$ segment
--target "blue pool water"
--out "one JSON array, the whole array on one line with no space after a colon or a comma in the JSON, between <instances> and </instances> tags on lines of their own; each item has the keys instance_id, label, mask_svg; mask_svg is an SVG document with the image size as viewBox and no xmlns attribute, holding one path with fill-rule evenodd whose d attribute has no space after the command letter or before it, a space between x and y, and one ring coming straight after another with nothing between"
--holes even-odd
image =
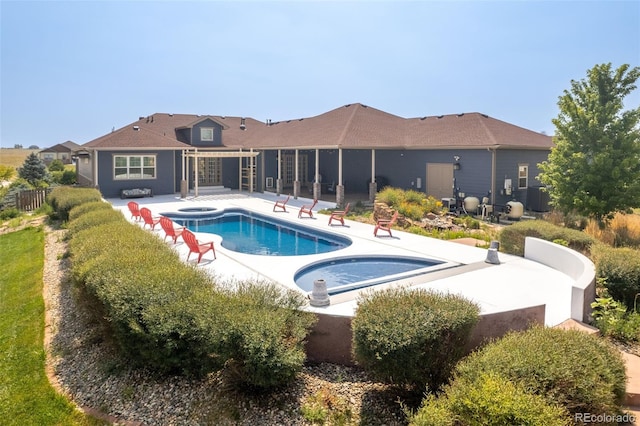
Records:
<instances>
[{"instance_id":1,"label":"blue pool water","mask_svg":"<svg viewBox=\"0 0 640 426\"><path fill-rule=\"evenodd\" d=\"M163 215L170 217L177 223L195 232L204 232L216 234L222 237L222 246L230 250L248 254L284 256L304 255L331 252L348 246L352 243L348 238L317 230L304 226L300 226L264 215L259 214L241 209L225 209L224 211L206 216L191 217L176 213L167 213Z\"/></svg>"},{"instance_id":2,"label":"blue pool water","mask_svg":"<svg viewBox=\"0 0 640 426\"><path fill-rule=\"evenodd\" d=\"M335 294L357 288L365 287L397 279L428 272L430 268L446 263L438 260L387 256L367 256L363 257L342 258L319 262L301 269L294 276L294 281L304 291L312 291L314 280L325 279L329 294Z\"/></svg>"}]
</instances>

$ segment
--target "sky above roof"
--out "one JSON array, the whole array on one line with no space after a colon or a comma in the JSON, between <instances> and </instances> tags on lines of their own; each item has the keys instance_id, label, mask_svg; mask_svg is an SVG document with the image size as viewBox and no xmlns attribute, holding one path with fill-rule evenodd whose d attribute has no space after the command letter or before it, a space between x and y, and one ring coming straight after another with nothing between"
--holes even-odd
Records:
<instances>
[{"instance_id":1,"label":"sky above roof","mask_svg":"<svg viewBox=\"0 0 640 426\"><path fill-rule=\"evenodd\" d=\"M225 1L0 1L0 147L47 147L70 140L80 145L155 112L241 116L277 121L315 116L346 104L361 103L406 118L477 111L536 132L555 133L551 120L558 115L557 99L572 81L585 78L587 70L600 63L640 65L640 1L321 1ZM627 109L640 106L639 90L625 99Z\"/></svg>"}]
</instances>

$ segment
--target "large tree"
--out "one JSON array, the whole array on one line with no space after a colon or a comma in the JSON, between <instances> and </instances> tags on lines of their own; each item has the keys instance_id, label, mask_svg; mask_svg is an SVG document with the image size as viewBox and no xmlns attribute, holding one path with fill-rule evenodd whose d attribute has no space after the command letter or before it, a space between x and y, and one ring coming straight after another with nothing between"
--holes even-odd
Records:
<instances>
[{"instance_id":1,"label":"large tree","mask_svg":"<svg viewBox=\"0 0 640 426\"><path fill-rule=\"evenodd\" d=\"M587 78L579 81L571 80L571 89L564 91L558 102L560 113L553 121L556 128L555 145L546 161L540 164L541 173L539 177L542 183L548 186L552 205L564 213L573 212L597 219L601 223L605 222L617 212L628 212L630 208L640 207L640 107L624 110L623 99L637 88L635 84L640 76L640 68L626 64L613 71L610 63L595 66L587 72Z\"/></svg>"}]
</instances>

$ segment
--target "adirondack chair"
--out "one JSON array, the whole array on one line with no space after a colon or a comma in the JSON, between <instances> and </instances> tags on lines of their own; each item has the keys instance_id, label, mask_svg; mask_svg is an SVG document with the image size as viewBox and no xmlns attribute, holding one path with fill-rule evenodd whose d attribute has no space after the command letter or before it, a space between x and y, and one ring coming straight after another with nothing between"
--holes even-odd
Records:
<instances>
[{"instance_id":1,"label":"adirondack chair","mask_svg":"<svg viewBox=\"0 0 640 426\"><path fill-rule=\"evenodd\" d=\"M185 228L182 233L182 237L189 249L189 253L187 257L187 261L192 253L198 254L197 264L201 262L203 255L209 251L213 251L214 259L216 259L216 255L213 241L203 243L198 241L193 233L189 230Z\"/></svg>"},{"instance_id":2,"label":"adirondack chair","mask_svg":"<svg viewBox=\"0 0 640 426\"><path fill-rule=\"evenodd\" d=\"M143 228L149 225L152 230L154 230L156 225L160 222L160 218L156 216L153 216L151 211L148 208L144 207L140 209L140 213L143 220L144 221Z\"/></svg>"},{"instance_id":3,"label":"adirondack chair","mask_svg":"<svg viewBox=\"0 0 640 426\"><path fill-rule=\"evenodd\" d=\"M139 221L141 219L140 210L138 203L134 201L130 201L127 205L129 210L131 214L131 218L135 220L135 221Z\"/></svg>"},{"instance_id":4,"label":"adirondack chair","mask_svg":"<svg viewBox=\"0 0 640 426\"><path fill-rule=\"evenodd\" d=\"M302 214L308 214L309 218L313 218L313 214L312 210L316 205L318 201L317 199L314 199L312 205L303 205L299 211L298 216L298 218L301 218Z\"/></svg>"},{"instance_id":5,"label":"adirondack chair","mask_svg":"<svg viewBox=\"0 0 640 426\"><path fill-rule=\"evenodd\" d=\"M286 199L277 200L274 205L273 208L274 213L276 210L276 208L282 209L282 211L286 212L286 205L288 202L290 198L290 195L288 195Z\"/></svg>"},{"instance_id":6,"label":"adirondack chair","mask_svg":"<svg viewBox=\"0 0 640 426\"><path fill-rule=\"evenodd\" d=\"M160 216L160 224L165 233L165 241L168 236L172 237L174 245L177 243L177 238L182 235L185 228L184 227L176 226L173 221L169 218L164 216Z\"/></svg>"},{"instance_id":7,"label":"adirondack chair","mask_svg":"<svg viewBox=\"0 0 640 426\"><path fill-rule=\"evenodd\" d=\"M376 225L374 229L374 236L378 236L377 235L378 230L382 230L388 232L390 237L392 234L391 228L395 223L398 217L398 211L395 211L395 212L391 218L392 219L382 219L378 220Z\"/></svg>"},{"instance_id":8,"label":"adirondack chair","mask_svg":"<svg viewBox=\"0 0 640 426\"><path fill-rule=\"evenodd\" d=\"M336 210L331 213L328 224L331 225L334 219L338 221L344 226L344 218L348 212L350 207L350 203L347 203L344 210Z\"/></svg>"}]
</instances>

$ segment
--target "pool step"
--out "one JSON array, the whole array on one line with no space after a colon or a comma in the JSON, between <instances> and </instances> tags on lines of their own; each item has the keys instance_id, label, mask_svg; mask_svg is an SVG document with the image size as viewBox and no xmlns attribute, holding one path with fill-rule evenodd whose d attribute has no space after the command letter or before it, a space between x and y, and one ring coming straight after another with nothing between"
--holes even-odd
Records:
<instances>
[{"instance_id":1,"label":"pool step","mask_svg":"<svg viewBox=\"0 0 640 426\"><path fill-rule=\"evenodd\" d=\"M406 285L414 286L442 279L449 277L466 273L493 266L495 266L483 261L466 264L454 265L450 267L427 273L385 283L376 284L376 289L382 289ZM337 304L347 302L356 299L361 291L369 289L369 286L330 296L330 304Z\"/></svg>"}]
</instances>

